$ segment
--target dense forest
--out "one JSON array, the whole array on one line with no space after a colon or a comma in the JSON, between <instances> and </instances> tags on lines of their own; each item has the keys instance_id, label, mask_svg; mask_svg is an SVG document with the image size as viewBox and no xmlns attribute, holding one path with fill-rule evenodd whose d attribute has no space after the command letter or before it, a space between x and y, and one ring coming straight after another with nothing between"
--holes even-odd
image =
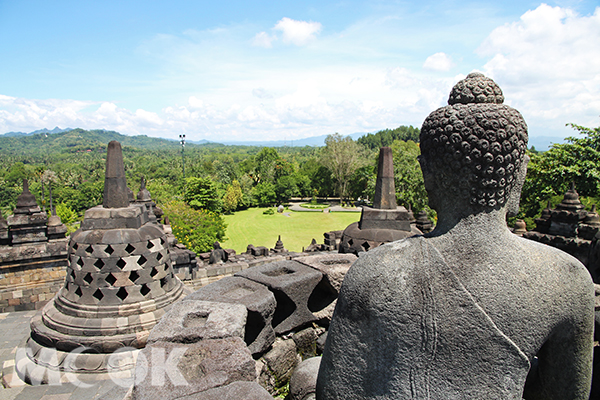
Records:
<instances>
[{"instance_id":1,"label":"dense forest","mask_svg":"<svg viewBox=\"0 0 600 400\"><path fill-rule=\"evenodd\" d=\"M200 227L212 234L197 240L203 245L190 245L200 251L226 234L220 215L249 207L282 204L294 196L309 199L339 197L343 203L359 201L366 203L373 198L379 146L389 146L393 148L397 202L416 211L427 208L427 198L417 158L419 154L419 128L402 126L365 135L356 140L337 134L328 135L324 147L283 147L233 146L214 143L181 145L176 141L140 136L125 136L113 131L76 129L66 132L15 137L0 136L0 209L5 218L12 213L24 178L29 180L31 189L43 207L49 210L50 196L58 214L67 223L80 220L85 210L102 202L106 148L109 141L117 140L122 144L127 181L134 194L138 191L141 178L145 178L154 200L162 207L181 230L189 233ZM573 137L543 153L531 151L528 176L523 191L520 217L525 219L530 227L549 199L555 205L573 181L588 206L600 196L600 129L571 125L580 133L580 137Z\"/></svg>"}]
</instances>

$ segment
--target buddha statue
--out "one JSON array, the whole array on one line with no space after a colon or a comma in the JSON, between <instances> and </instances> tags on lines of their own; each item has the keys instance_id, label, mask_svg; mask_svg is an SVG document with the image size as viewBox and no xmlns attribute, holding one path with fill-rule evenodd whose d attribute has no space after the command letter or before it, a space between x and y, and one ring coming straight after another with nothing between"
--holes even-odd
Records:
<instances>
[{"instance_id":1,"label":"buddha statue","mask_svg":"<svg viewBox=\"0 0 600 400\"><path fill-rule=\"evenodd\" d=\"M512 234L506 224L506 216L516 214L527 165L527 125L519 112L503 103L502 91L494 81L478 73L472 73L453 87L448 105L431 113L423 124L420 137L421 152L420 161L430 206L437 211L438 221L432 232L386 244L361 255L345 276L328 334L317 381L317 400L346 399L588 399L591 381L594 311L594 286L587 270L577 259L559 250Z\"/></svg>"}]
</instances>

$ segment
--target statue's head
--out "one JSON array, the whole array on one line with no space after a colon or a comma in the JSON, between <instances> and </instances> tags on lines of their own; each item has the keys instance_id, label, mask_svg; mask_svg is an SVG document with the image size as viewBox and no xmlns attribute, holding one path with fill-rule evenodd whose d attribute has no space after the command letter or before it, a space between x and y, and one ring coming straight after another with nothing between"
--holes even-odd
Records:
<instances>
[{"instance_id":1,"label":"statue's head","mask_svg":"<svg viewBox=\"0 0 600 400\"><path fill-rule=\"evenodd\" d=\"M435 210L444 201L466 206L475 211L485 211L499 209L508 205L518 210L518 199L523 181L527 162L525 154L528 138L526 122L518 111L506 105L502 104L504 100L500 87L492 80L479 73L472 73L455 85L449 97L449 105L432 112L423 123L420 136L421 155L420 160L431 205Z\"/></svg>"}]
</instances>

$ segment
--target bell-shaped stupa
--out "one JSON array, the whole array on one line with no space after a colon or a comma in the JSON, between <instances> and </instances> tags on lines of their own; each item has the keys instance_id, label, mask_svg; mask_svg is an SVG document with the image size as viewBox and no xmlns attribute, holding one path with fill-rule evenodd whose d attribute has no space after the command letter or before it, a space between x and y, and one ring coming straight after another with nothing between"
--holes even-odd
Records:
<instances>
[{"instance_id":1,"label":"bell-shaped stupa","mask_svg":"<svg viewBox=\"0 0 600 400\"><path fill-rule=\"evenodd\" d=\"M121 147L117 141L108 143L103 205L87 209L80 229L72 234L68 246L69 259L64 286L58 293L31 322L31 332L26 351L17 355L16 366L19 377L29 383L54 383L74 375L113 373L125 373L133 367L137 352L144 347L150 331L165 312L165 308L179 299L185 291L181 281L174 275L167 241L163 230L149 214L148 208L143 204L130 204L125 177Z\"/></svg>"},{"instance_id":2,"label":"bell-shaped stupa","mask_svg":"<svg viewBox=\"0 0 600 400\"><path fill-rule=\"evenodd\" d=\"M379 246L386 243L423 233L410 223L414 218L411 212L402 206L397 206L395 188L392 149L388 147L381 147L379 156L377 176L373 207L363 206L360 221L349 225L344 231L339 249L339 253L350 253L357 254Z\"/></svg>"}]
</instances>

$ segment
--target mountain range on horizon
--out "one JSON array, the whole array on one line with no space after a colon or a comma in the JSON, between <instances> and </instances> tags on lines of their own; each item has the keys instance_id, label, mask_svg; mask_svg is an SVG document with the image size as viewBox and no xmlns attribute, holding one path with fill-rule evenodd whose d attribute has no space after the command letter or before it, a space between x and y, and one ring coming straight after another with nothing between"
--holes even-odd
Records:
<instances>
[{"instance_id":1,"label":"mountain range on horizon","mask_svg":"<svg viewBox=\"0 0 600 400\"><path fill-rule=\"evenodd\" d=\"M270 141L266 140L252 141L225 141L215 142L204 139L198 140L186 140L186 143L195 144L205 144L210 143L228 145L255 146L278 147L290 146L288 147L301 146L325 146L325 138L329 135L325 134L317 136L294 140L280 140ZM19 137L32 136L38 134L54 134L66 132L74 130L76 128L67 128L63 129L56 127L51 130L45 128L33 131L28 133L24 132L16 132L12 131L0 135L0 137ZM358 132L345 136L350 136L354 141L368 132ZM161 138L162 139L172 141L178 141L177 139Z\"/></svg>"},{"instance_id":2,"label":"mountain range on horizon","mask_svg":"<svg viewBox=\"0 0 600 400\"><path fill-rule=\"evenodd\" d=\"M73 128L68 128L62 129L57 126L54 129L50 130L46 128L41 129L27 133L23 132L15 132L13 131L2 134L0 136L10 137L29 136L35 135L38 134L53 134L60 133L68 131L73 130Z\"/></svg>"},{"instance_id":3,"label":"mountain range on horizon","mask_svg":"<svg viewBox=\"0 0 600 400\"><path fill-rule=\"evenodd\" d=\"M319 147L325 145L325 138L329 135L325 134L317 136L294 140L278 140L270 141L266 140L252 141L225 141L215 142L204 139L200 140L186 140L186 143L202 145L210 143L214 144L230 145L249 146L280 147L290 146L288 147L316 146ZM565 140L559 137L543 136L529 137L529 147L533 146L539 151L546 151L553 143L561 143ZM33 131L28 133L24 132L8 132L0 135L0 137L23 137L32 136L38 134L54 134L66 132L74 130L76 128L69 128L61 129L58 126L51 130L45 128ZM350 136L354 141L370 132L357 132L346 136ZM160 139L171 141L178 141L177 139L161 138Z\"/></svg>"}]
</instances>

